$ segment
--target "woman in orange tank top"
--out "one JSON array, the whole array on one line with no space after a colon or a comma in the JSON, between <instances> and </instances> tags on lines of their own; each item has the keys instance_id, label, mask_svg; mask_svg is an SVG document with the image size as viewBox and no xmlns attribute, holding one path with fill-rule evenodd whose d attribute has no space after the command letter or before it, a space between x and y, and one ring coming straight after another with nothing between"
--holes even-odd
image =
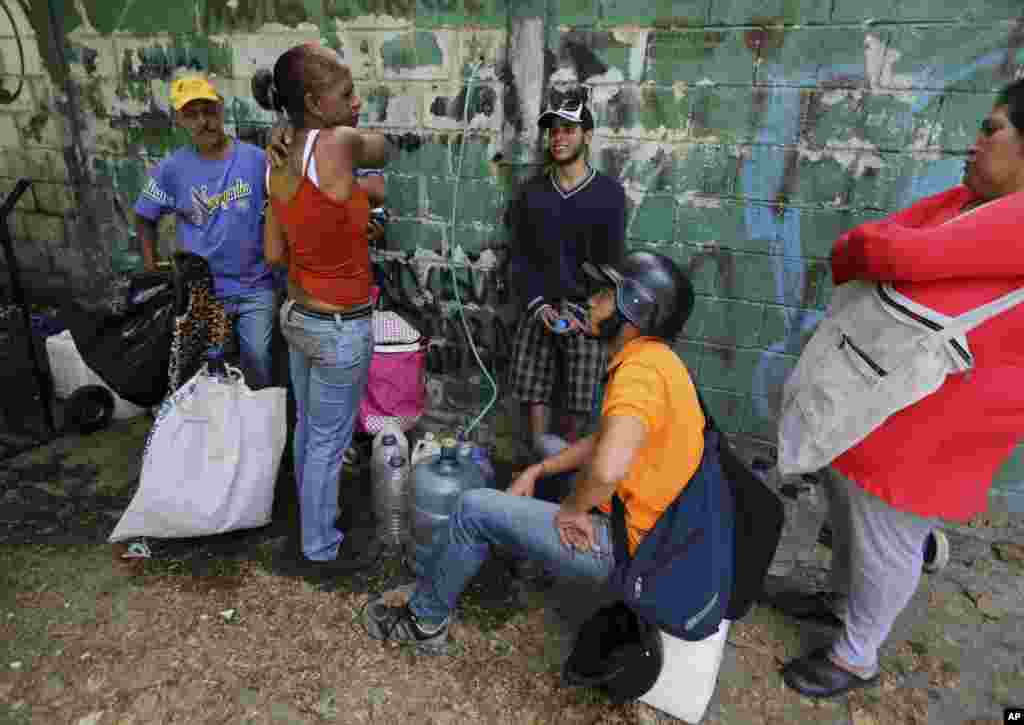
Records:
<instances>
[{"instance_id":1,"label":"woman in orange tank top","mask_svg":"<svg viewBox=\"0 0 1024 725\"><path fill-rule=\"evenodd\" d=\"M293 453L301 523L300 563L321 573L347 572L371 561L337 528L339 483L343 454L351 441L359 404L365 390L373 346L370 299L371 273L367 235L370 204L353 173L354 167L380 167L387 161L390 146L382 134L357 131L354 127L360 106L349 71L335 52L313 43L294 47L279 57L272 71L260 71L253 79L253 94L262 107L287 114L290 131L274 139L286 143L287 154L271 152L272 163L268 172L269 199L264 238L266 260L288 269L288 299L280 311L281 329L289 345L289 363L297 411Z\"/></svg>"}]
</instances>

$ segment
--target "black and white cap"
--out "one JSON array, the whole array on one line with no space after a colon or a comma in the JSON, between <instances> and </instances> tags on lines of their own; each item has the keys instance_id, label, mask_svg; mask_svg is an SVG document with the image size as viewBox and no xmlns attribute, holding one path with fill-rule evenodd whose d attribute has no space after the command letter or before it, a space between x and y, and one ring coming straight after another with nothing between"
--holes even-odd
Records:
<instances>
[{"instance_id":1,"label":"black and white cap","mask_svg":"<svg viewBox=\"0 0 1024 725\"><path fill-rule=\"evenodd\" d=\"M560 118L575 124L580 124L585 132L594 129L594 119L586 103L589 93L584 85L564 91L553 89L549 92L548 105L538 119L538 126L545 129L549 128L555 118Z\"/></svg>"}]
</instances>

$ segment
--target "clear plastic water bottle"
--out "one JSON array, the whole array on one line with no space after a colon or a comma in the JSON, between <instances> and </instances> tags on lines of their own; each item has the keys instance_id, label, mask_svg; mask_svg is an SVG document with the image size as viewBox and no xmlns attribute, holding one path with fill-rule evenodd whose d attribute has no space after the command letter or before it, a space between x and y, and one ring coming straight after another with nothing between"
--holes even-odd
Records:
<instances>
[{"instance_id":1,"label":"clear plastic water bottle","mask_svg":"<svg viewBox=\"0 0 1024 725\"><path fill-rule=\"evenodd\" d=\"M409 540L409 520L407 503L408 499L407 490L409 475L408 459L399 455L391 457L373 485L373 504L377 527L378 538L385 547L399 549Z\"/></svg>"},{"instance_id":2,"label":"clear plastic water bottle","mask_svg":"<svg viewBox=\"0 0 1024 725\"><path fill-rule=\"evenodd\" d=\"M373 439L371 453L371 477L379 470L383 470L393 456L398 455L409 460L409 443L399 425L388 423L380 430Z\"/></svg>"}]
</instances>

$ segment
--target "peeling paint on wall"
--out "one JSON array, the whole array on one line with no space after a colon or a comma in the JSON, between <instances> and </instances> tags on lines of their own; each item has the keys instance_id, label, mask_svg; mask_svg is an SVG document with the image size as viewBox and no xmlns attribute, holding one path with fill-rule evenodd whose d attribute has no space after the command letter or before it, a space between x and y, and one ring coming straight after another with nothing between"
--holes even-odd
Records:
<instances>
[{"instance_id":1,"label":"peeling paint on wall","mask_svg":"<svg viewBox=\"0 0 1024 725\"><path fill-rule=\"evenodd\" d=\"M495 113L497 104L497 94L494 89L489 86L475 85L473 89L467 105L467 87L462 88L457 96L453 97L443 96L435 96L430 106L430 112L435 116L443 117L461 122L465 119L467 109L469 118L481 114L489 117Z\"/></svg>"},{"instance_id":2,"label":"peeling paint on wall","mask_svg":"<svg viewBox=\"0 0 1024 725\"><path fill-rule=\"evenodd\" d=\"M155 80L169 80L178 69L202 70L212 74L230 76L232 69L232 50L227 44L206 40L199 42L191 42L176 38L172 44L155 44L151 46L125 49L121 61L121 79L128 84L133 82Z\"/></svg>"},{"instance_id":3,"label":"peeling paint on wall","mask_svg":"<svg viewBox=\"0 0 1024 725\"><path fill-rule=\"evenodd\" d=\"M442 31L431 32L421 31L414 31L405 33L398 33L381 43L380 54L385 76L400 76L404 78L435 78L445 65L445 54L438 36Z\"/></svg>"}]
</instances>

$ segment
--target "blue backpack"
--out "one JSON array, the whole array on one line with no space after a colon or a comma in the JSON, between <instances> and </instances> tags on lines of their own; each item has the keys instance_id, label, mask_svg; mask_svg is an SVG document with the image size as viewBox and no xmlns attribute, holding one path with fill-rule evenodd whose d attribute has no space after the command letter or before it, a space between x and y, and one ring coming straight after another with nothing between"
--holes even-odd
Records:
<instances>
[{"instance_id":1,"label":"blue backpack","mask_svg":"<svg viewBox=\"0 0 1024 725\"><path fill-rule=\"evenodd\" d=\"M720 433L710 425L705 431L704 453L699 467L689 482L642 540L633 557L628 554L624 505L617 495L613 496L612 528L615 552L615 564L609 583L615 593L641 617L671 635L689 641L701 640L715 633L729 609L734 583L735 549L735 507L732 487L726 477L720 459Z\"/></svg>"}]
</instances>

